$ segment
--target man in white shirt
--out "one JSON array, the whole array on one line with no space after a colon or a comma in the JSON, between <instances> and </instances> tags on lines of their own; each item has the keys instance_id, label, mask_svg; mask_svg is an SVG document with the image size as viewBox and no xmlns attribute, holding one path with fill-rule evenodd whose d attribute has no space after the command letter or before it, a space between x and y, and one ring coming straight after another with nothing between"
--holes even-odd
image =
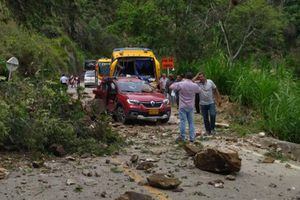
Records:
<instances>
[{"instance_id":1,"label":"man in white shirt","mask_svg":"<svg viewBox=\"0 0 300 200\"><path fill-rule=\"evenodd\" d=\"M163 94L165 94L166 90L166 86L168 79L166 76L166 74L162 74L162 76L159 81L160 85L160 89Z\"/></svg>"},{"instance_id":2,"label":"man in white shirt","mask_svg":"<svg viewBox=\"0 0 300 200\"><path fill-rule=\"evenodd\" d=\"M68 84L68 82L69 80L67 76L64 75L66 74L62 74L61 78L60 79L61 84L65 85L66 87Z\"/></svg>"},{"instance_id":3,"label":"man in white shirt","mask_svg":"<svg viewBox=\"0 0 300 200\"><path fill-rule=\"evenodd\" d=\"M200 102L201 112L202 114L206 132L207 135L214 134L215 134L215 130L216 112L215 99L219 106L220 104L221 106L221 98L218 90L216 86L212 80L208 79L206 79L204 73L199 72L197 75L193 80L198 79L194 82L196 82L200 88L200 94L199 92Z\"/></svg>"}]
</instances>

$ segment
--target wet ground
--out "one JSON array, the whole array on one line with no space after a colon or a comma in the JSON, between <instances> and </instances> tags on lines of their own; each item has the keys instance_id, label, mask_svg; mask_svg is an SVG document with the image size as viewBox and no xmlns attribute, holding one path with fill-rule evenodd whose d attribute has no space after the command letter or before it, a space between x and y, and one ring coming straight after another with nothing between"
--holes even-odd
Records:
<instances>
[{"instance_id":1,"label":"wet ground","mask_svg":"<svg viewBox=\"0 0 300 200\"><path fill-rule=\"evenodd\" d=\"M201 143L205 146L221 146L236 150L242 159L242 167L240 172L235 175L235 181L226 180L226 176L203 171L194 166L192 158L188 156L181 146L174 142L178 134L178 121L175 108L173 114L169 123L165 124L151 123L139 123L131 125L124 125L116 123L112 124L113 128L126 138L126 142L130 144L116 155L100 157L90 156L79 157L77 156L61 158L46 161L44 168L32 168L26 158L20 159L20 166L12 171L7 179L0 180L0 200L18 200L25 199L31 200L89 199L115 199L128 190L150 195L155 199L193 200L200 199L243 199L247 200L280 199L300 199L300 162L291 161L268 163L260 163L266 150L249 143L246 139L230 134L230 129L219 129L216 137L198 137L196 145ZM180 186L183 190L177 191L161 190L145 185L146 179L149 175L156 172L172 174L183 182ZM148 170L137 170L135 165L130 162L132 155L137 155L140 161L146 160L154 163L154 167ZM224 182L224 188L217 188L207 183L219 179ZM202 124L200 115L195 116L197 132L201 132ZM9 158L2 155L2 161ZM91 92L92 88L88 88L87 93Z\"/></svg>"}]
</instances>

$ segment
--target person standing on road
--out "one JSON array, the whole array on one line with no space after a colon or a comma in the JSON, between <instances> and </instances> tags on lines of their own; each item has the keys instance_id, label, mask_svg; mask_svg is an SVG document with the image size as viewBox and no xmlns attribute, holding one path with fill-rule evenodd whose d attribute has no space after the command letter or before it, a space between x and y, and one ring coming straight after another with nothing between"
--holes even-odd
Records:
<instances>
[{"instance_id":1,"label":"person standing on road","mask_svg":"<svg viewBox=\"0 0 300 200\"><path fill-rule=\"evenodd\" d=\"M69 80L67 76L64 74L63 73L60 79L61 84L66 86L67 88Z\"/></svg>"},{"instance_id":2,"label":"person standing on road","mask_svg":"<svg viewBox=\"0 0 300 200\"><path fill-rule=\"evenodd\" d=\"M172 107L175 102L175 95L174 90L172 90L170 89L170 85L172 85L175 81L173 74L170 74L166 84L166 90L167 96L172 105Z\"/></svg>"},{"instance_id":3,"label":"person standing on road","mask_svg":"<svg viewBox=\"0 0 300 200\"><path fill-rule=\"evenodd\" d=\"M179 107L180 129L180 137L178 137L176 141L185 141L185 135L186 121L188 121L189 127L189 136L190 142L194 142L195 138L194 116L194 114L195 94L200 92L200 89L198 85L192 81L193 75L189 71L186 75L186 79L180 82L177 82L171 85L170 88L171 89L179 92Z\"/></svg>"},{"instance_id":4,"label":"person standing on road","mask_svg":"<svg viewBox=\"0 0 300 200\"><path fill-rule=\"evenodd\" d=\"M166 86L168 79L166 76L166 74L162 74L162 76L159 81L159 84L161 92L166 95Z\"/></svg>"},{"instance_id":5,"label":"person standing on road","mask_svg":"<svg viewBox=\"0 0 300 200\"><path fill-rule=\"evenodd\" d=\"M217 88L213 81L209 79L206 79L206 78L204 74L205 73L199 72L195 78L193 80L197 79L195 82L199 85L200 91L199 95L200 99L200 103L201 111L205 128L205 134L207 135L216 134L215 130L216 114L216 108L215 101L220 107L221 103L221 97Z\"/></svg>"}]
</instances>

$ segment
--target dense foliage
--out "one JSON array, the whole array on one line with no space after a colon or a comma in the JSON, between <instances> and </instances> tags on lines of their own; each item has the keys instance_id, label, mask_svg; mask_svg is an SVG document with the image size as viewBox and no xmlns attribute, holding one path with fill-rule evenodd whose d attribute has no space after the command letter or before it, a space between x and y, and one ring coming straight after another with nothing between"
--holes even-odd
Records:
<instances>
[{"instance_id":1,"label":"dense foliage","mask_svg":"<svg viewBox=\"0 0 300 200\"><path fill-rule=\"evenodd\" d=\"M88 113L83 109L80 101L72 99L66 92L66 89L58 83L50 81L14 80L14 82L5 82L0 83L0 147L9 147L14 149L47 152L52 144L57 144L62 145L67 152L78 152L82 153L87 152L98 154L108 153L113 150L116 150L116 147L122 143L117 134L112 132L108 125L108 120L103 116L95 117L94 113Z\"/></svg>"}]
</instances>

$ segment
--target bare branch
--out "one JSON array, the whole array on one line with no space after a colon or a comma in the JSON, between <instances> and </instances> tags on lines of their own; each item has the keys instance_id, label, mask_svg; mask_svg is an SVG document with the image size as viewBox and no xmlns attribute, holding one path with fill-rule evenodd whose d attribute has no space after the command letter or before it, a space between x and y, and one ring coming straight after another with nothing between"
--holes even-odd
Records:
<instances>
[{"instance_id":1,"label":"bare branch","mask_svg":"<svg viewBox=\"0 0 300 200\"><path fill-rule=\"evenodd\" d=\"M247 30L248 33L244 36L243 40L234 56L232 58L233 61L240 53L248 37L249 37L254 33L255 29L250 30L252 26L251 25L250 23Z\"/></svg>"},{"instance_id":2,"label":"bare branch","mask_svg":"<svg viewBox=\"0 0 300 200\"><path fill-rule=\"evenodd\" d=\"M219 19L219 24L223 33L227 48L228 55L230 59L231 61L232 59L232 53L231 51L229 42L227 33L224 26L223 22L220 20Z\"/></svg>"}]
</instances>

